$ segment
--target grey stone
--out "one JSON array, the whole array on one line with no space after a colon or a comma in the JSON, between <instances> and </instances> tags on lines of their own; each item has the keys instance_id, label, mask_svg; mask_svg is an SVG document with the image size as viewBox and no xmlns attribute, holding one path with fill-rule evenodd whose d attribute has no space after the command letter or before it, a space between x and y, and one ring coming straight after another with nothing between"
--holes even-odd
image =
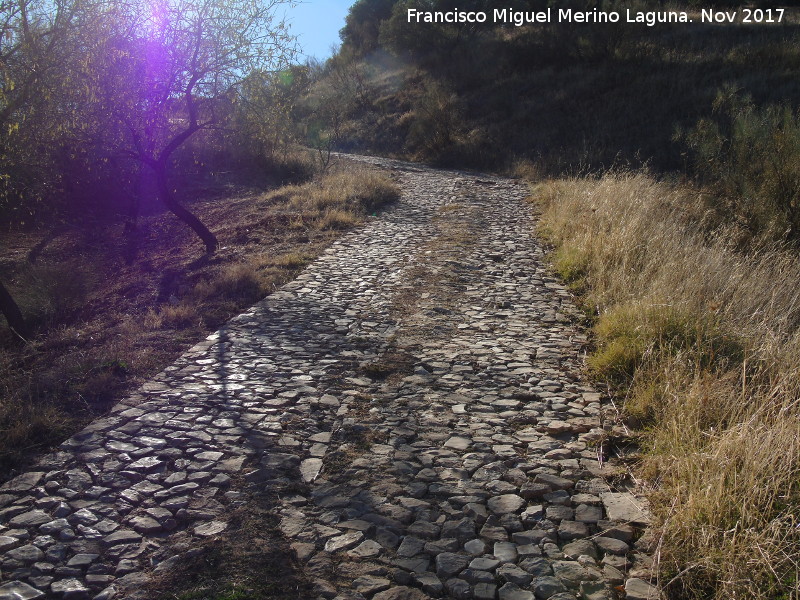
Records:
<instances>
[{"instance_id":1,"label":"grey stone","mask_svg":"<svg viewBox=\"0 0 800 600\"><path fill-rule=\"evenodd\" d=\"M20 581L12 581L0 585L0 597L4 600L35 600L45 596L44 592Z\"/></svg>"},{"instance_id":2,"label":"grey stone","mask_svg":"<svg viewBox=\"0 0 800 600\"><path fill-rule=\"evenodd\" d=\"M43 550L32 544L28 544L9 551L5 553L5 557L25 563L31 563L43 560L45 556Z\"/></svg>"},{"instance_id":3,"label":"grey stone","mask_svg":"<svg viewBox=\"0 0 800 600\"><path fill-rule=\"evenodd\" d=\"M487 504L489 509L496 514L518 513L525 505L525 500L521 497L515 494L503 494L505 495L496 496L489 499Z\"/></svg>"},{"instance_id":4,"label":"grey stone","mask_svg":"<svg viewBox=\"0 0 800 600\"><path fill-rule=\"evenodd\" d=\"M660 600L661 596L659 590L648 582L638 578L631 578L626 581L625 586L626 600Z\"/></svg>"},{"instance_id":5,"label":"grey stone","mask_svg":"<svg viewBox=\"0 0 800 600\"><path fill-rule=\"evenodd\" d=\"M493 584L487 583L480 583L475 586L473 593L474 600L495 600L496 595L497 591L497 586Z\"/></svg>"},{"instance_id":6,"label":"grey stone","mask_svg":"<svg viewBox=\"0 0 800 600\"><path fill-rule=\"evenodd\" d=\"M553 572L550 561L540 557L532 557L523 559L520 561L518 566L535 577L542 577L552 575Z\"/></svg>"},{"instance_id":7,"label":"grey stone","mask_svg":"<svg viewBox=\"0 0 800 600\"><path fill-rule=\"evenodd\" d=\"M103 538L103 543L110 546L122 544L140 543L142 535L130 530L119 530Z\"/></svg>"},{"instance_id":8,"label":"grey stone","mask_svg":"<svg viewBox=\"0 0 800 600\"><path fill-rule=\"evenodd\" d=\"M457 600L472 600L472 589L468 582L459 578L451 578L445 582L445 586L448 593L451 597Z\"/></svg>"},{"instance_id":9,"label":"grey stone","mask_svg":"<svg viewBox=\"0 0 800 600\"><path fill-rule=\"evenodd\" d=\"M447 552L437 555L436 560L436 573L440 579L446 580L456 575L468 566L470 560L468 556Z\"/></svg>"},{"instance_id":10,"label":"grey stone","mask_svg":"<svg viewBox=\"0 0 800 600\"><path fill-rule=\"evenodd\" d=\"M353 580L353 587L360 593L367 595L371 595L386 590L390 587L390 581L385 578L369 576L363 576Z\"/></svg>"},{"instance_id":11,"label":"grey stone","mask_svg":"<svg viewBox=\"0 0 800 600\"><path fill-rule=\"evenodd\" d=\"M73 599L88 598L89 592L89 588L85 586L82 582L75 578L74 578L53 582L51 585L50 590L52 594L60 596L66 599Z\"/></svg>"},{"instance_id":12,"label":"grey stone","mask_svg":"<svg viewBox=\"0 0 800 600\"><path fill-rule=\"evenodd\" d=\"M419 586L424 593L434 597L438 597L442 595L444 591L444 585L436 575L428 572L416 573L412 574L412 578L416 585Z\"/></svg>"},{"instance_id":13,"label":"grey stone","mask_svg":"<svg viewBox=\"0 0 800 600\"><path fill-rule=\"evenodd\" d=\"M193 530L194 534L200 537L211 537L219 534L227 528L227 523L223 521L211 520L212 521L195 526Z\"/></svg>"},{"instance_id":14,"label":"grey stone","mask_svg":"<svg viewBox=\"0 0 800 600\"><path fill-rule=\"evenodd\" d=\"M554 577L547 576L537 578L533 581L532 585L536 598L547 599L558 593L567 591L566 588L560 580Z\"/></svg>"},{"instance_id":15,"label":"grey stone","mask_svg":"<svg viewBox=\"0 0 800 600\"><path fill-rule=\"evenodd\" d=\"M32 510L15 516L9 521L8 526L13 528L17 527L26 528L42 525L53 520L46 512L39 510Z\"/></svg>"},{"instance_id":16,"label":"grey stone","mask_svg":"<svg viewBox=\"0 0 800 600\"><path fill-rule=\"evenodd\" d=\"M607 515L607 519L611 521L619 521L643 526L649 524L650 518L643 501L628 493L605 492L600 494Z\"/></svg>"},{"instance_id":17,"label":"grey stone","mask_svg":"<svg viewBox=\"0 0 800 600\"><path fill-rule=\"evenodd\" d=\"M482 540L474 539L469 541L464 544L464 549L473 556L477 556L483 554L486 550L486 545Z\"/></svg>"},{"instance_id":18,"label":"grey stone","mask_svg":"<svg viewBox=\"0 0 800 600\"><path fill-rule=\"evenodd\" d=\"M534 577L516 565L506 564L497 569L496 573L499 578L505 581L513 583L521 587L528 586Z\"/></svg>"},{"instance_id":19,"label":"grey stone","mask_svg":"<svg viewBox=\"0 0 800 600\"><path fill-rule=\"evenodd\" d=\"M495 558L485 557L479 557L472 560L469 564L469 568L473 569L489 571L494 569L501 564L501 561Z\"/></svg>"},{"instance_id":20,"label":"grey stone","mask_svg":"<svg viewBox=\"0 0 800 600\"><path fill-rule=\"evenodd\" d=\"M535 600L534 593L524 590L515 584L510 582L508 582L499 589L498 594L500 600Z\"/></svg>"},{"instance_id":21,"label":"grey stone","mask_svg":"<svg viewBox=\"0 0 800 600\"><path fill-rule=\"evenodd\" d=\"M323 465L323 461L318 458L309 458L302 461L300 465L300 470L301 476L305 482L313 482L318 477Z\"/></svg>"},{"instance_id":22,"label":"grey stone","mask_svg":"<svg viewBox=\"0 0 800 600\"><path fill-rule=\"evenodd\" d=\"M380 592L373 597L373 600L427 600L426 595L421 591L411 588L403 586L398 586L385 591Z\"/></svg>"},{"instance_id":23,"label":"grey stone","mask_svg":"<svg viewBox=\"0 0 800 600\"><path fill-rule=\"evenodd\" d=\"M619 539L600 536L593 539L596 546L605 552L618 555L623 555L627 553L629 549L629 545Z\"/></svg>"},{"instance_id":24,"label":"grey stone","mask_svg":"<svg viewBox=\"0 0 800 600\"><path fill-rule=\"evenodd\" d=\"M325 552L335 552L352 548L361 543L364 538L364 534L358 530L354 532L348 533L330 538L325 545Z\"/></svg>"}]
</instances>

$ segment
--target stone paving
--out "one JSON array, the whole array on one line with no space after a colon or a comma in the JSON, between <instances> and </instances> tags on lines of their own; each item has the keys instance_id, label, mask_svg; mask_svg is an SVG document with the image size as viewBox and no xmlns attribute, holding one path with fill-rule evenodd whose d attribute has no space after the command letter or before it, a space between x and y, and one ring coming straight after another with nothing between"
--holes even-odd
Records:
<instances>
[{"instance_id":1,"label":"stone paving","mask_svg":"<svg viewBox=\"0 0 800 600\"><path fill-rule=\"evenodd\" d=\"M656 598L644 539L637 541L648 516L632 494L610 487L620 469L602 459L603 411L601 395L580 377L586 336L573 324L570 294L548 274L525 199L527 187L515 181L424 168L385 159L359 159L393 171L405 192L398 204L338 241L296 279L192 348L169 368L26 473L0 487L0 598L131 598L153 569L164 573L196 542L225 531L227 510L242 503L246 490L298 484L273 507L319 598L391 600L438 598L489 600Z\"/></svg>"}]
</instances>

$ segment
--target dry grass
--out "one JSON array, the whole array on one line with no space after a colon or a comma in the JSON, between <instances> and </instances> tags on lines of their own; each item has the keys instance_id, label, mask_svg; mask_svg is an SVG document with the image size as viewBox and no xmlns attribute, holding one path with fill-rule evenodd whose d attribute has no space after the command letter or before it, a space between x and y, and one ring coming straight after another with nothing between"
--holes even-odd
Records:
<instances>
[{"instance_id":1,"label":"dry grass","mask_svg":"<svg viewBox=\"0 0 800 600\"><path fill-rule=\"evenodd\" d=\"M596 377L610 382L625 399L625 412L646 426L645 443L649 450L641 471L652 485L651 498L663 537L659 556L661 581L673 598L798 598L800 554L800 356L800 266L796 252L776 247L743 251L732 243L736 231L705 224L702 199L697 191L655 181L645 174L615 173L596 179L573 179L542 183L534 192L543 209L541 230L555 246L555 268L585 291L584 302L595 316L599 348L589 362Z\"/></svg>"},{"instance_id":2,"label":"dry grass","mask_svg":"<svg viewBox=\"0 0 800 600\"><path fill-rule=\"evenodd\" d=\"M168 214L156 214L143 219L135 237L126 239L119 226L64 232L52 238L40 233L18 234L3 239L0 273L36 330L29 344L20 345L4 326L0 326L0 481L14 474L39 453L62 441L86 422L108 410L121 396L168 365L184 350L232 317L289 280L345 229L358 224L367 215L398 196L397 188L388 178L376 172L341 163L333 174L311 183L268 191L242 187L192 202L191 209L217 234L222 248L212 256L204 256L201 244L184 225ZM26 258L34 247L39 255L33 265Z\"/></svg>"}]
</instances>

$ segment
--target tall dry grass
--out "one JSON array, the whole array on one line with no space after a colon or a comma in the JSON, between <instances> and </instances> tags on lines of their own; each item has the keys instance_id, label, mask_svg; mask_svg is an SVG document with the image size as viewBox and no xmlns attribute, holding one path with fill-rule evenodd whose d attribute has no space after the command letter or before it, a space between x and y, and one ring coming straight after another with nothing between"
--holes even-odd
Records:
<instances>
[{"instance_id":1,"label":"tall dry grass","mask_svg":"<svg viewBox=\"0 0 800 600\"><path fill-rule=\"evenodd\" d=\"M800 330L800 260L796 251L776 246L743 251L731 242L736 233L722 226L710 227L698 191L656 181L644 173L617 172L594 179L572 179L548 182L535 187L534 199L542 206L541 230L555 247L555 268L582 293L585 307L594 314L598 348L588 362L596 378L610 382L624 399L625 412L643 427L646 453L641 472L650 483L652 505L662 537L659 553L660 583L673 598L747 598L800 599Z\"/></svg>"}]
</instances>

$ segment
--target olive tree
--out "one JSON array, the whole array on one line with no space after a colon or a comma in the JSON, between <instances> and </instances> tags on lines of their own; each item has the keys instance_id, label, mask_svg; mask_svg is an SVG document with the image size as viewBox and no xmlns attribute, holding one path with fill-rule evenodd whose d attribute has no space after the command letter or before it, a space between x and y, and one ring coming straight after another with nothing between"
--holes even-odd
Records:
<instances>
[{"instance_id":1,"label":"olive tree","mask_svg":"<svg viewBox=\"0 0 800 600\"><path fill-rule=\"evenodd\" d=\"M294 3L288 0L109 0L106 9L106 24L102 33L102 51L95 56L92 68L94 101L104 114L111 115L121 133L120 137L112 136L119 152L135 159L153 170L160 199L168 209L197 233L210 253L219 246L215 235L192 213L177 200L168 179L170 160L177 149L198 132L224 126L240 87L250 73L280 70L286 66L294 54L295 42L282 18L281 9Z\"/></svg>"}]
</instances>

